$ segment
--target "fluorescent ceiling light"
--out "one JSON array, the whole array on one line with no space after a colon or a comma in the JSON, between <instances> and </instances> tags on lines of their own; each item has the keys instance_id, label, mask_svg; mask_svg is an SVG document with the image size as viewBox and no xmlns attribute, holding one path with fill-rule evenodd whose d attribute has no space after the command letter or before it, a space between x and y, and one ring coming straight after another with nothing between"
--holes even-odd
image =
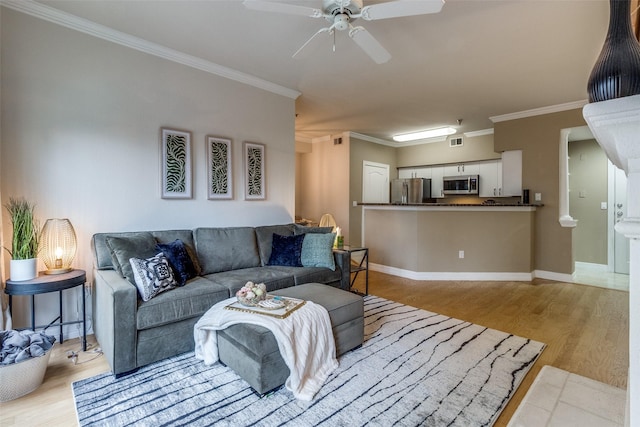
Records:
<instances>
[{"instance_id":1,"label":"fluorescent ceiling light","mask_svg":"<svg viewBox=\"0 0 640 427\"><path fill-rule=\"evenodd\" d=\"M451 127L445 127L443 128L431 129L417 132L397 135L393 135L393 140L399 142L404 142L425 139L454 134L458 131Z\"/></svg>"}]
</instances>

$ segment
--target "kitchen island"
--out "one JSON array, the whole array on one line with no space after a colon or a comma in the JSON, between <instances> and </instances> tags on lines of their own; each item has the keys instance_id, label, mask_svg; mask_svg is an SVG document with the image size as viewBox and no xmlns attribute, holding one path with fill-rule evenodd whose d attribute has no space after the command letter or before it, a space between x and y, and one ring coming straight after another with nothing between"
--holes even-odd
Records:
<instances>
[{"instance_id":1,"label":"kitchen island","mask_svg":"<svg viewBox=\"0 0 640 427\"><path fill-rule=\"evenodd\" d=\"M532 280L535 230L535 211L542 205L447 203L405 204L401 205L362 203L362 244L370 249L370 269L417 280Z\"/></svg>"}]
</instances>

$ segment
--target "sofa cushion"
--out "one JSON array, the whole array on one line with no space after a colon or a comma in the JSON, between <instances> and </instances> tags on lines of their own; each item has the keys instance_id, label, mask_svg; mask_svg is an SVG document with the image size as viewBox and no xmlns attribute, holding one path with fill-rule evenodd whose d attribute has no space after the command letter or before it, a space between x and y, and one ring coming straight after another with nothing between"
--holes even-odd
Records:
<instances>
[{"instance_id":1,"label":"sofa cushion","mask_svg":"<svg viewBox=\"0 0 640 427\"><path fill-rule=\"evenodd\" d=\"M136 315L136 326L138 330L148 329L167 324L172 324L182 320L201 316L216 303L230 297L227 288L201 277L198 277L188 281L186 285L158 295L149 301L140 302Z\"/></svg>"},{"instance_id":2,"label":"sofa cushion","mask_svg":"<svg viewBox=\"0 0 640 427\"><path fill-rule=\"evenodd\" d=\"M294 224L287 224L285 225L278 225L260 226L255 228L255 232L262 266L268 265L272 249L272 238L273 234L278 234L282 236L290 236L294 234Z\"/></svg>"},{"instance_id":3,"label":"sofa cushion","mask_svg":"<svg viewBox=\"0 0 640 427\"><path fill-rule=\"evenodd\" d=\"M296 267L274 266L272 268L277 269L294 277L295 284L296 286L308 283L312 283L314 282L337 287L335 282L340 282L342 273L339 269L333 270L323 267Z\"/></svg>"},{"instance_id":4,"label":"sofa cushion","mask_svg":"<svg viewBox=\"0 0 640 427\"><path fill-rule=\"evenodd\" d=\"M178 286L183 286L186 282L188 280L197 276L198 272L182 240L176 239L175 241L165 244L157 244L156 248L163 253L168 260L175 273L176 279Z\"/></svg>"},{"instance_id":5,"label":"sofa cushion","mask_svg":"<svg viewBox=\"0 0 640 427\"><path fill-rule=\"evenodd\" d=\"M364 315L364 310L363 297L353 293L316 283L309 283L304 285L278 291L273 294L312 301L323 306L329 313L332 326L341 325L349 322L354 319L362 319ZM363 344L361 340L359 344Z\"/></svg>"},{"instance_id":6,"label":"sofa cushion","mask_svg":"<svg viewBox=\"0 0 640 427\"><path fill-rule=\"evenodd\" d=\"M255 232L253 227L237 227L233 228L197 228L194 233L197 254L202 270L203 275L226 271L260 266L261 263L257 245Z\"/></svg>"},{"instance_id":7,"label":"sofa cushion","mask_svg":"<svg viewBox=\"0 0 640 427\"><path fill-rule=\"evenodd\" d=\"M314 233L305 233L302 248L301 261L303 266L308 267L323 267L335 270L335 263L333 253L333 245L335 238L335 233L328 233L324 234Z\"/></svg>"},{"instance_id":8,"label":"sofa cushion","mask_svg":"<svg viewBox=\"0 0 640 427\"><path fill-rule=\"evenodd\" d=\"M135 280L130 262L128 261L132 258L147 259L157 254L155 238L149 232L135 233L125 237L113 236L107 236L105 240L106 244L110 251L114 268L124 277L128 279L133 284L135 284Z\"/></svg>"},{"instance_id":9,"label":"sofa cushion","mask_svg":"<svg viewBox=\"0 0 640 427\"><path fill-rule=\"evenodd\" d=\"M302 246L305 235L284 236L277 234L273 234L272 241L272 248L268 265L273 266L277 265L281 266L302 267L301 258Z\"/></svg>"},{"instance_id":10,"label":"sofa cushion","mask_svg":"<svg viewBox=\"0 0 640 427\"><path fill-rule=\"evenodd\" d=\"M288 269L293 269L296 267L273 267L267 266L265 267L256 267L236 270L226 271L210 274L204 277L219 285L226 287L229 290L228 297L235 296L236 292L241 288L249 281L256 283L265 283L268 292L278 289L295 286L295 280L291 273Z\"/></svg>"},{"instance_id":11,"label":"sofa cushion","mask_svg":"<svg viewBox=\"0 0 640 427\"><path fill-rule=\"evenodd\" d=\"M298 224L294 224L294 234L299 235L297 234L316 233L324 234L333 232L333 227L329 226L328 227L310 226L305 226Z\"/></svg>"},{"instance_id":12,"label":"sofa cushion","mask_svg":"<svg viewBox=\"0 0 640 427\"><path fill-rule=\"evenodd\" d=\"M130 262L133 273L135 284L143 301L148 301L160 293L170 290L178 286L168 259L161 253L147 259L131 258Z\"/></svg>"}]
</instances>

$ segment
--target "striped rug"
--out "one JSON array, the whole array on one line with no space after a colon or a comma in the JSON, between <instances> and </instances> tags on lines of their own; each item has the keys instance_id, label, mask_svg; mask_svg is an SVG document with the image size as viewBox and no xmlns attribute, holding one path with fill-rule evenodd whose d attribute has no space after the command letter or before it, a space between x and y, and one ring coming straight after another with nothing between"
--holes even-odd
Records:
<instances>
[{"instance_id":1,"label":"striped rug","mask_svg":"<svg viewBox=\"0 0 640 427\"><path fill-rule=\"evenodd\" d=\"M135 373L118 379L107 373L72 384L79 425L136 426L331 426L491 426L546 345L470 323L368 295L365 299L365 344L339 358L340 366L329 378L311 403L298 401L284 388L262 398L253 393L249 386L231 370L219 364L207 367L190 353L171 358L142 368Z\"/></svg>"}]
</instances>

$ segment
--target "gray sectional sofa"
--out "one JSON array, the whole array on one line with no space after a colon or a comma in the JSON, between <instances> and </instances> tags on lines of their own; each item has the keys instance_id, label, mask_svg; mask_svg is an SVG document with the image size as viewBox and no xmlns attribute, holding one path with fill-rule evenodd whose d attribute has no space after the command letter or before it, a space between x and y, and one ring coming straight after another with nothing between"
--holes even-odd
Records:
<instances>
[{"instance_id":1,"label":"gray sectional sofa","mask_svg":"<svg viewBox=\"0 0 640 427\"><path fill-rule=\"evenodd\" d=\"M114 374L119 375L156 361L189 351L194 350L193 325L214 304L235 294L246 282L265 283L268 292L312 282L325 284L349 291L349 253L341 251L334 251L335 270L324 267L302 267L269 265L273 235L291 236L308 232L327 232L291 224L258 227L200 228L192 230L175 230L105 233L94 234L92 241L95 259L93 304L94 332ZM123 266L130 257L145 258L157 252L155 244L169 244L177 239L183 242L198 265L199 275L187 281L185 285L161 293L146 302L142 300L135 285L122 275L127 272L118 271L118 257L124 259ZM115 241L120 245L114 249Z\"/></svg>"}]
</instances>

